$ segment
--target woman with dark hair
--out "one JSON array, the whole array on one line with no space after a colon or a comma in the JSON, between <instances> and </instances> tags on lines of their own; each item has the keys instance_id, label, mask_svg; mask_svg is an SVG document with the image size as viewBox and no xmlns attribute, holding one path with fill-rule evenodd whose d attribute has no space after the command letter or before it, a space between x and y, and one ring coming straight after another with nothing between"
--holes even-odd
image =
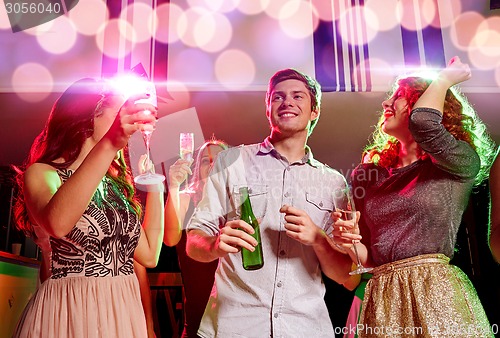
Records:
<instances>
[{"instance_id":1,"label":"woman with dark hair","mask_svg":"<svg viewBox=\"0 0 500 338\"><path fill-rule=\"evenodd\" d=\"M357 248L364 266L374 267L372 278L367 283L360 318L363 327L358 333L360 337L387 335L432 337L461 336L492 337L488 320L473 286L466 275L458 267L448 264L453 255L457 233L473 187L484 180L487 175L495 149L494 144L470 104L453 86L470 78L470 68L456 56L434 80L416 76L399 79L390 98L381 103L384 110L372 143L366 149L362 162L352 174L352 186L357 208L361 213L358 230L341 221L335 222L334 241L345 249L354 261L353 242Z\"/></svg>"},{"instance_id":2,"label":"woman with dark hair","mask_svg":"<svg viewBox=\"0 0 500 338\"><path fill-rule=\"evenodd\" d=\"M41 284L27 305L15 331L14 337L146 337L146 323L142 308L138 281L134 274L133 259L144 265L152 267L157 263L163 235L163 195L161 186L148 193L144 216L141 206L134 193L133 181L124 154L129 137L144 125L155 123L156 108L149 104L133 102L147 95L138 95L126 101L111 90L109 85L102 81L87 78L75 82L55 102L45 127L33 144L23 169L18 169L17 179L19 194L15 207L16 224L39 245L42 251L40 279Z\"/></svg>"},{"instance_id":3,"label":"woman with dark hair","mask_svg":"<svg viewBox=\"0 0 500 338\"><path fill-rule=\"evenodd\" d=\"M169 168L169 180L168 185L169 191L165 211L165 224L164 243L169 246L176 245L176 249L183 281L185 294L184 305L185 313L182 337L197 337L197 331L214 283L214 276L218 263L218 259L208 263L199 262L188 257L186 253L186 226L196 206L201 199L205 183L216 158L221 151L228 149L228 145L223 141L212 139L203 144L198 150L194 163L194 171L190 169L190 161L179 159ZM180 187L190 174L192 174L188 185L188 189L179 191Z\"/></svg>"}]
</instances>

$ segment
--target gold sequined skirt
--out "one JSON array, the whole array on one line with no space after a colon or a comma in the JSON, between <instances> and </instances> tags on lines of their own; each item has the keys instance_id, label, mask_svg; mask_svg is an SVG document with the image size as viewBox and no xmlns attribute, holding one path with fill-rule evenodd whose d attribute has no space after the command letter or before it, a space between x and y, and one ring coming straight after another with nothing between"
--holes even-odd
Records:
<instances>
[{"instance_id":1,"label":"gold sequined skirt","mask_svg":"<svg viewBox=\"0 0 500 338\"><path fill-rule=\"evenodd\" d=\"M360 338L367 337L493 337L488 320L473 285L463 271L457 267L449 264L449 258L441 254L426 254L382 265L372 270L373 276L368 282L365 292L359 326L357 331Z\"/></svg>"}]
</instances>

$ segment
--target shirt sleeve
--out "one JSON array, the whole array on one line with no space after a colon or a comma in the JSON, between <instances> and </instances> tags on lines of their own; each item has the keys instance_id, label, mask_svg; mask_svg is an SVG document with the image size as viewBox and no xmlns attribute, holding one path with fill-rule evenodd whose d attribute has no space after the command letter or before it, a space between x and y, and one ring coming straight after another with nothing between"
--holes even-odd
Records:
<instances>
[{"instance_id":1,"label":"shirt sleeve","mask_svg":"<svg viewBox=\"0 0 500 338\"><path fill-rule=\"evenodd\" d=\"M409 121L409 128L415 140L424 151L429 154L435 165L444 171L463 179L474 179L480 170L480 161L479 157L471 145L464 141L458 140L446 130L442 123L442 113L437 110L429 108L417 108L412 110Z\"/></svg>"},{"instance_id":2,"label":"shirt sleeve","mask_svg":"<svg viewBox=\"0 0 500 338\"><path fill-rule=\"evenodd\" d=\"M219 232L220 227L224 226L230 210L229 193L226 187L227 177L227 167L225 164L225 157L222 151L218 156L208 176L204 189L202 199L198 204L187 226L187 230L199 229L215 237Z\"/></svg>"}]
</instances>

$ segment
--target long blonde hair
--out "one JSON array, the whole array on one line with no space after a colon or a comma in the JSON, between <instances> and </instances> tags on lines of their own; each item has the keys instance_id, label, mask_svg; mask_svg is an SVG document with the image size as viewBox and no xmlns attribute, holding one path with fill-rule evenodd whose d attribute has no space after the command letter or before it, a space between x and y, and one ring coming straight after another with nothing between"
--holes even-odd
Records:
<instances>
[{"instance_id":1,"label":"long blonde hair","mask_svg":"<svg viewBox=\"0 0 500 338\"><path fill-rule=\"evenodd\" d=\"M205 149L210 146L218 146L225 150L229 148L228 144L221 140L216 139L213 137L204 143L198 150L195 158L193 174L190 179L189 184L189 190L192 191L192 199L195 206L201 200L202 196L204 183L200 176L200 171L202 156Z\"/></svg>"}]
</instances>

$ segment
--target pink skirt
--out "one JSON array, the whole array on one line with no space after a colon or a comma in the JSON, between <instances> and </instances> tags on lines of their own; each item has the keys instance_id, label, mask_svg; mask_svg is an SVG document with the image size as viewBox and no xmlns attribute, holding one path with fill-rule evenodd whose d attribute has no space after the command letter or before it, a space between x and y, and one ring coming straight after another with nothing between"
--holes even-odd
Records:
<instances>
[{"instance_id":1,"label":"pink skirt","mask_svg":"<svg viewBox=\"0 0 500 338\"><path fill-rule=\"evenodd\" d=\"M147 337L146 322L142 305L138 280L134 274L125 276L107 277L73 277L57 279L48 279L38 288L28 303L19 321L13 337L29 338L78 337L94 338L103 337Z\"/></svg>"}]
</instances>

